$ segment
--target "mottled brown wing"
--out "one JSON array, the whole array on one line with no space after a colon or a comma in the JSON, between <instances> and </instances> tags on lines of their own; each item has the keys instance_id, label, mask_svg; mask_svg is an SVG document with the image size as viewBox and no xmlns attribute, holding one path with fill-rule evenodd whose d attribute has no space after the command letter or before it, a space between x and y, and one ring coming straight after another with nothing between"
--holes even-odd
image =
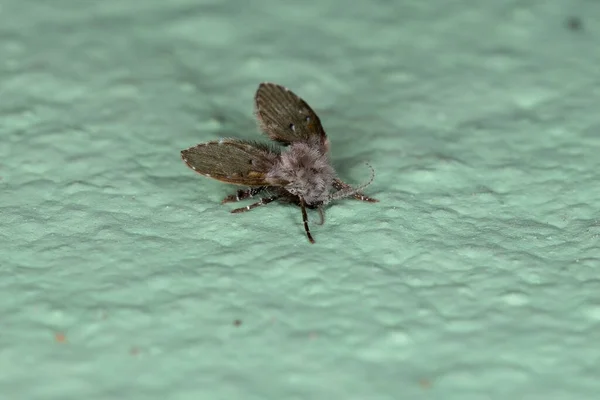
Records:
<instances>
[{"instance_id":1,"label":"mottled brown wing","mask_svg":"<svg viewBox=\"0 0 600 400\"><path fill-rule=\"evenodd\" d=\"M222 139L222 140L203 143L185 150L181 151L182 160L193 170L203 175L223 182L247 186L274 186L274 183L268 183L265 179L266 175L279 157L278 152L268 146L257 143L232 139Z\"/></svg>"},{"instance_id":2,"label":"mottled brown wing","mask_svg":"<svg viewBox=\"0 0 600 400\"><path fill-rule=\"evenodd\" d=\"M285 145L295 142L305 142L312 138L319 137L322 144L326 143L327 137L319 118L307 103L287 88L276 84L266 82L260 84L255 96L255 110L261 130L273 140Z\"/></svg>"}]
</instances>

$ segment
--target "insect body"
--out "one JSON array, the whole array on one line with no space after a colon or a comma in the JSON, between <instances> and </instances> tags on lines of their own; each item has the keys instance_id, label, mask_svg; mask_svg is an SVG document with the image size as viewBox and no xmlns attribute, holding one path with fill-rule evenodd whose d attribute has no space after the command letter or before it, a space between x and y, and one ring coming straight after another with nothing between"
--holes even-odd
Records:
<instances>
[{"instance_id":1,"label":"insect body","mask_svg":"<svg viewBox=\"0 0 600 400\"><path fill-rule=\"evenodd\" d=\"M255 95L255 111L261 130L280 146L235 139L225 139L199 144L181 152L182 159L193 170L205 176L224 182L249 187L225 198L222 203L244 200L259 194L266 194L259 201L248 206L232 210L233 213L244 212L277 200L295 204L301 208L305 231L310 242L314 243L308 224L306 208L317 209L320 213L321 225L324 221L324 206L334 200L350 197L363 201L374 202L378 200L365 196L360 192L372 182L374 175L372 170L371 180L356 189L338 179L329 159L329 141L318 117L308 104L285 87L271 83L261 83Z\"/></svg>"}]
</instances>

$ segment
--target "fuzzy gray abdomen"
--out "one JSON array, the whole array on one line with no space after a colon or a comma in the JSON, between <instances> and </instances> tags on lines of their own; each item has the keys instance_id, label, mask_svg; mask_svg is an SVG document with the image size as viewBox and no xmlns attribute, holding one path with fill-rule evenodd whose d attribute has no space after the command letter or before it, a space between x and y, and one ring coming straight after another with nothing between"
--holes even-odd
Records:
<instances>
[{"instance_id":1,"label":"fuzzy gray abdomen","mask_svg":"<svg viewBox=\"0 0 600 400\"><path fill-rule=\"evenodd\" d=\"M281 154L280 158L267 175L267 180L275 185L279 182L286 182L285 189L295 195L302 197L307 205L321 204L327 200L331 189L333 180L335 176L335 172L333 168L330 164L326 153L319 148L310 146L306 143L295 143L290 145L287 151Z\"/></svg>"}]
</instances>

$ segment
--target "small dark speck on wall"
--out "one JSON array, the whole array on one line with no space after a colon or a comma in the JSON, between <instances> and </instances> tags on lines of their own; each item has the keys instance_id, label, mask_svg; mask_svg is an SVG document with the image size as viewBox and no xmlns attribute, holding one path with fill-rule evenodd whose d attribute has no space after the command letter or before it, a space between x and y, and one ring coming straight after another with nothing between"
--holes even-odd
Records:
<instances>
[{"instance_id":1,"label":"small dark speck on wall","mask_svg":"<svg viewBox=\"0 0 600 400\"><path fill-rule=\"evenodd\" d=\"M574 16L570 16L572 17L567 18L566 23L567 28L572 31L578 31L582 30L583 26L582 20L578 17Z\"/></svg>"}]
</instances>

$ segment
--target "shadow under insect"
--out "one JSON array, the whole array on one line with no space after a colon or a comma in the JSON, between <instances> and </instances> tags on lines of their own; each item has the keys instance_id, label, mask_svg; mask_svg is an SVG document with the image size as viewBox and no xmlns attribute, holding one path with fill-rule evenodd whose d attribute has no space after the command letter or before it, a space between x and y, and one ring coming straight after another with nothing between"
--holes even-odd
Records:
<instances>
[{"instance_id":1,"label":"shadow under insect","mask_svg":"<svg viewBox=\"0 0 600 400\"><path fill-rule=\"evenodd\" d=\"M245 207L234 209L233 213L249 211L257 207L268 204L276 200L297 205L301 208L305 232L310 242L314 243L308 224L307 208L318 210L321 218L321 225L324 221L324 206L332 201L348 197L367 202L377 202L378 200L365 196L362 192L374 179L374 172L371 167L371 179L359 187L355 188L338 179L329 159L329 141L317 115L303 100L285 87L270 83L260 84L255 96L255 110L261 130L280 146L270 145L252 141L233 139L225 139L199 144L181 152L182 159L193 170L205 176L224 182L249 187L224 198L222 204L252 198L258 195L264 195L260 200Z\"/></svg>"}]
</instances>

